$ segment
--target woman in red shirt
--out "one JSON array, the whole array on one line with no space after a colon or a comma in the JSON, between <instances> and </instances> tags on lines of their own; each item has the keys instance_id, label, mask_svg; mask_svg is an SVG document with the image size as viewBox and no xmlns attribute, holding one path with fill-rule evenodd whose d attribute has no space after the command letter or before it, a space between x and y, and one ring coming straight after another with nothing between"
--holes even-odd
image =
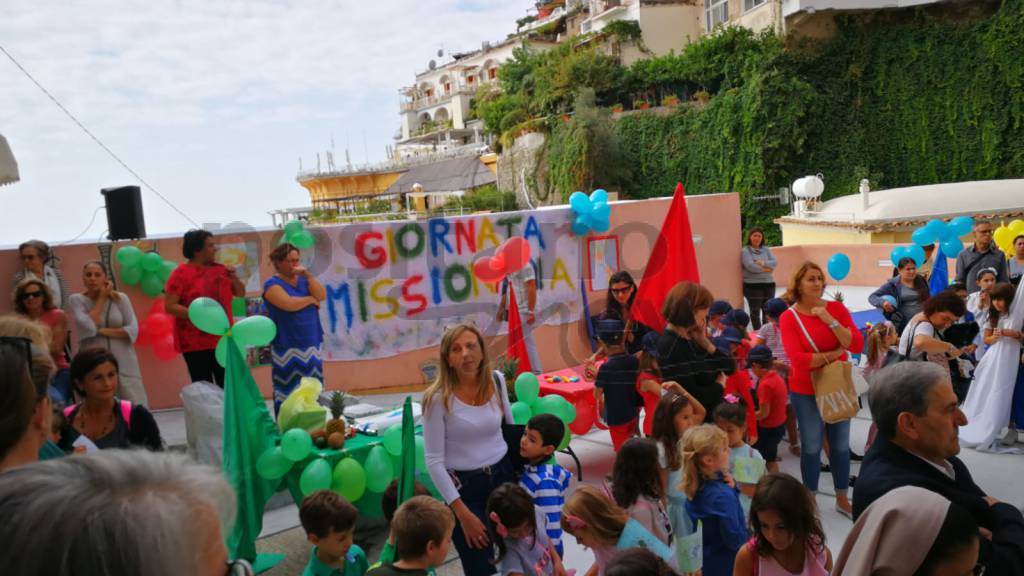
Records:
<instances>
[{"instance_id":1,"label":"woman in red shirt","mask_svg":"<svg viewBox=\"0 0 1024 576\"><path fill-rule=\"evenodd\" d=\"M175 335L177 348L185 359L192 382L207 381L224 387L224 368L217 363L214 352L220 337L200 331L189 319L188 308L192 301L200 297L211 297L222 305L231 320L231 301L233 296L245 296L244 285L238 278L234 270L215 262L217 246L212 233L205 230L190 230L184 234L182 248L183 256L189 261L173 270L166 286L166 311L176 317Z\"/></svg>"},{"instance_id":2,"label":"woman in red shirt","mask_svg":"<svg viewBox=\"0 0 1024 576\"><path fill-rule=\"evenodd\" d=\"M55 366L57 370L51 383L51 402L69 404L74 402L69 371L69 364L64 352L68 333L68 322L65 313L54 303L52 291L44 281L35 278L21 281L15 289L14 300L15 311L20 315L47 327L51 336L50 351Z\"/></svg>"},{"instance_id":3,"label":"woman in red shirt","mask_svg":"<svg viewBox=\"0 0 1024 576\"><path fill-rule=\"evenodd\" d=\"M863 347L863 339L856 327L849 312L841 302L823 300L825 278L821 268L813 262L804 262L793 274L783 299L792 305L780 318L780 330L785 350L791 364L789 380L791 402L798 421L803 448L801 454L801 471L803 483L812 493L817 491L820 472L820 457L824 431L830 447L829 455L836 496L836 509L840 514L852 518L852 507L847 494L850 468L849 437L850 421L824 424L817 406L812 385L812 371L834 361L847 359L847 352L860 353ZM801 326L801 322L813 342L809 342Z\"/></svg>"}]
</instances>

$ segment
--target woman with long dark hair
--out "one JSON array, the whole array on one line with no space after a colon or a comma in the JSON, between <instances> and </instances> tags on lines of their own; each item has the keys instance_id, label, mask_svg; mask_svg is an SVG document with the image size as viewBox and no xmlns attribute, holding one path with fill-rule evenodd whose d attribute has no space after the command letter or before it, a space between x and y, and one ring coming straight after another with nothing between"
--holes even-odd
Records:
<instances>
[{"instance_id":1,"label":"woman with long dark hair","mask_svg":"<svg viewBox=\"0 0 1024 576\"><path fill-rule=\"evenodd\" d=\"M895 275L869 296L869 303L882 311L884 316L895 325L897 333L901 333L911 318L919 312L923 304L930 296L930 291L928 283L922 275L918 274L917 262L911 257L905 257L898 260Z\"/></svg>"},{"instance_id":2,"label":"woman with long dark hair","mask_svg":"<svg viewBox=\"0 0 1024 576\"><path fill-rule=\"evenodd\" d=\"M748 303L753 330L759 329L763 322L767 322L766 318L762 320L762 308L764 303L775 296L776 286L773 275L777 262L770 249L764 245L764 231L759 227L753 227L747 232L746 244L741 251L741 260L743 271L743 294Z\"/></svg>"},{"instance_id":3,"label":"woman with long dark hair","mask_svg":"<svg viewBox=\"0 0 1024 576\"><path fill-rule=\"evenodd\" d=\"M618 319L625 325L623 343L628 354L635 354L641 350L643 337L652 329L632 318L632 306L636 296L637 288L636 282L628 271L621 270L609 276L605 311L592 319L596 321L607 319ZM596 362L607 356L602 343L598 342L597 349L584 363L585 373L591 380L596 374Z\"/></svg>"}]
</instances>

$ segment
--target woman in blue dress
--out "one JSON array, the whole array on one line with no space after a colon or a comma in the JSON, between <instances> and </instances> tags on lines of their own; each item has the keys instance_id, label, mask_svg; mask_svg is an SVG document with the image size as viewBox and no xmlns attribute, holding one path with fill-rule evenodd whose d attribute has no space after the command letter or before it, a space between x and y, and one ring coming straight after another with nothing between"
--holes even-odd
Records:
<instances>
[{"instance_id":1,"label":"woman in blue dress","mask_svg":"<svg viewBox=\"0 0 1024 576\"><path fill-rule=\"evenodd\" d=\"M269 316L277 325L277 334L272 343L272 379L275 415L286 397L296 388L303 377L310 377L322 380L323 374L321 347L323 335L319 314L319 306L326 296L324 287L300 262L300 250L290 243L284 243L271 252L270 259L277 273L264 283L264 302Z\"/></svg>"}]
</instances>

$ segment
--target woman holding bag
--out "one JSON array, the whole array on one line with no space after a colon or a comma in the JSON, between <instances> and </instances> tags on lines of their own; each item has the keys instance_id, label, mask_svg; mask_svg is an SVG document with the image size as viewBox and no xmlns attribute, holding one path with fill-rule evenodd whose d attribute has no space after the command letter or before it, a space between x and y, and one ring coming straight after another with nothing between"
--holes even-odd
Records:
<instances>
[{"instance_id":1,"label":"woman holding bag","mask_svg":"<svg viewBox=\"0 0 1024 576\"><path fill-rule=\"evenodd\" d=\"M820 456L824 435L828 436L830 465L836 492L836 511L852 519L852 507L848 497L850 461L849 442L850 421L846 420L828 424L824 422L816 401L813 384L813 373L834 362L847 360L847 352L860 353L863 347L863 338L853 322L851 315L841 302L823 300L825 280L823 271L817 264L807 261L792 274L784 299L792 305L780 318L780 329L784 347L791 363L789 382L791 402L798 421L802 445L801 460L801 472L803 483L812 493L817 491L820 472Z\"/></svg>"}]
</instances>

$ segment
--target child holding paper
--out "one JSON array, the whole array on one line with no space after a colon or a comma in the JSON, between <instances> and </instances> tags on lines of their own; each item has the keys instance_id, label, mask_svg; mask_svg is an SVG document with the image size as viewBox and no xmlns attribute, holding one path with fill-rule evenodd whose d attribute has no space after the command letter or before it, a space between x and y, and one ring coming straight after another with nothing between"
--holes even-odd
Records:
<instances>
[{"instance_id":1,"label":"child holding paper","mask_svg":"<svg viewBox=\"0 0 1024 576\"><path fill-rule=\"evenodd\" d=\"M764 460L759 452L744 442L744 434L747 424L747 408L743 400L731 394L727 394L722 403L717 406L713 414L713 419L717 427L724 431L727 437L730 454L728 471L737 484L740 493L740 501L745 513L749 510L755 486L765 468Z\"/></svg>"}]
</instances>

